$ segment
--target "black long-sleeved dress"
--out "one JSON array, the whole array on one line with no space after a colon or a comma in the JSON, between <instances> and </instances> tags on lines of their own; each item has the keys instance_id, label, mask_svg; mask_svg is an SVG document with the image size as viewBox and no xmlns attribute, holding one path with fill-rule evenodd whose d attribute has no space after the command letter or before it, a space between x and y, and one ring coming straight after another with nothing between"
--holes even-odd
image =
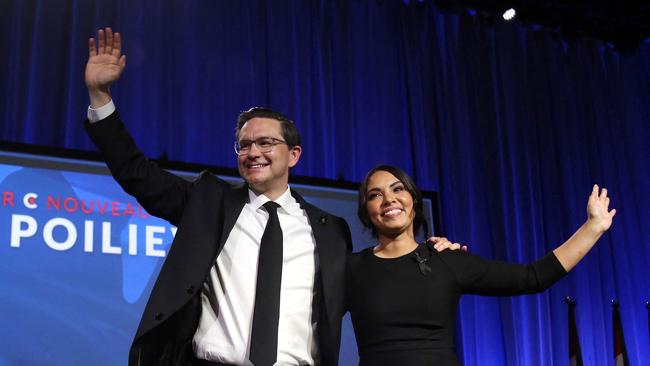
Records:
<instances>
[{"instance_id":1,"label":"black long-sleeved dress","mask_svg":"<svg viewBox=\"0 0 650 366\"><path fill-rule=\"evenodd\" d=\"M521 265L483 259L463 251L445 251L438 253L429 243L404 256L388 259L375 256L371 247L354 254L349 259L347 269L347 300L359 349L360 365L377 366L389 365L410 366L458 365L453 342L454 320L459 299L462 294L468 293L486 295L510 295L542 292L567 273L552 252L533 264Z\"/></svg>"}]
</instances>

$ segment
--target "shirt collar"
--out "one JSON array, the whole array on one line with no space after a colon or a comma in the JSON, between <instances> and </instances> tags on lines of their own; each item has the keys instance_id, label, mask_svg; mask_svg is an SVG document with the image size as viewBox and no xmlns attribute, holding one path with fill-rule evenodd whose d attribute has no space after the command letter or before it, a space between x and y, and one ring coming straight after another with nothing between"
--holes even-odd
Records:
<instances>
[{"instance_id":1,"label":"shirt collar","mask_svg":"<svg viewBox=\"0 0 650 366\"><path fill-rule=\"evenodd\" d=\"M274 201L286 212L291 211L298 203L292 195L289 185L285 192L279 197ZM248 192L250 205L257 210L261 208L266 202L271 200L263 194L257 195L249 187Z\"/></svg>"}]
</instances>

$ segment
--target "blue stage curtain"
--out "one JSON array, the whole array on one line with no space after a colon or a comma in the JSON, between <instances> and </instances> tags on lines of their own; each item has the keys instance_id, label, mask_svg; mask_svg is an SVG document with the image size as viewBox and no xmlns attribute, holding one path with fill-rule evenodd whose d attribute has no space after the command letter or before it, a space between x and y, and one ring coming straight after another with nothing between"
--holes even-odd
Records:
<instances>
[{"instance_id":1,"label":"blue stage curtain","mask_svg":"<svg viewBox=\"0 0 650 366\"><path fill-rule=\"evenodd\" d=\"M585 364L613 365L610 298L618 298L631 364L647 363L650 348L644 304L650 299L650 147L650 42L642 43L637 50L622 54L598 41L564 40L554 32L539 27L489 20L477 16L441 14L430 1L305 1L3 0L0 4L0 140L94 150L81 125L88 103L82 75L87 56L87 40L98 27L111 26L122 33L128 68L112 89L119 111L144 151L151 156L234 168L233 126L238 111L257 105L271 106L294 118L303 136L304 155L294 174L360 182L367 170L379 163L397 164L415 177L421 188L440 192L444 235L471 245L471 251L490 258L529 263L559 245L585 220L585 202L594 182L610 188L613 206L619 210L613 227L574 272L543 294L508 298L465 297L461 304L457 328L458 352L465 365L556 365L568 362L567 318L563 298L569 294L577 300L576 316Z\"/></svg>"}]
</instances>

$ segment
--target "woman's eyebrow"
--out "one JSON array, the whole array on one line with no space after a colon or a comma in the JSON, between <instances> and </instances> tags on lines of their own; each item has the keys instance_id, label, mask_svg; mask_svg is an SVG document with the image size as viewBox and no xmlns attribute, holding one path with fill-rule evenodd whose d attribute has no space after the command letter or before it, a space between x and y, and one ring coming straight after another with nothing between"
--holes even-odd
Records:
<instances>
[{"instance_id":1,"label":"woman's eyebrow","mask_svg":"<svg viewBox=\"0 0 650 366\"><path fill-rule=\"evenodd\" d=\"M389 185L389 187L394 187L396 185L401 184L403 183L399 180L397 180ZM372 191L378 191L382 190L378 187L372 187L374 188L369 188L366 193L368 193Z\"/></svg>"}]
</instances>

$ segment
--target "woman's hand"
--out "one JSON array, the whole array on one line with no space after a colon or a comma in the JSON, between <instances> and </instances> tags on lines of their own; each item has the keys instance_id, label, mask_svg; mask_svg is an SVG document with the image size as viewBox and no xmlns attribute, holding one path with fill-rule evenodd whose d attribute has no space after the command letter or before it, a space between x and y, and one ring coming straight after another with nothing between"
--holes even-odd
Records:
<instances>
[{"instance_id":1,"label":"woman's hand","mask_svg":"<svg viewBox=\"0 0 650 366\"><path fill-rule=\"evenodd\" d=\"M588 217L586 222L564 243L558 247L553 252L559 261L567 272L571 270L591 249L604 232L611 227L613 218L616 213L615 209L609 211L609 206L610 200L607 194L607 189L603 188L599 193L599 185L594 185L591 194L588 199L587 210Z\"/></svg>"},{"instance_id":2,"label":"woman's hand","mask_svg":"<svg viewBox=\"0 0 650 366\"><path fill-rule=\"evenodd\" d=\"M606 188L602 188L599 194L599 188L597 184L594 184L591 195L589 197L587 207L587 212L588 216L587 221L587 225L593 230L600 233L607 231L611 226L613 218L616 213L616 209L609 210L610 198L607 196L608 192Z\"/></svg>"}]
</instances>

